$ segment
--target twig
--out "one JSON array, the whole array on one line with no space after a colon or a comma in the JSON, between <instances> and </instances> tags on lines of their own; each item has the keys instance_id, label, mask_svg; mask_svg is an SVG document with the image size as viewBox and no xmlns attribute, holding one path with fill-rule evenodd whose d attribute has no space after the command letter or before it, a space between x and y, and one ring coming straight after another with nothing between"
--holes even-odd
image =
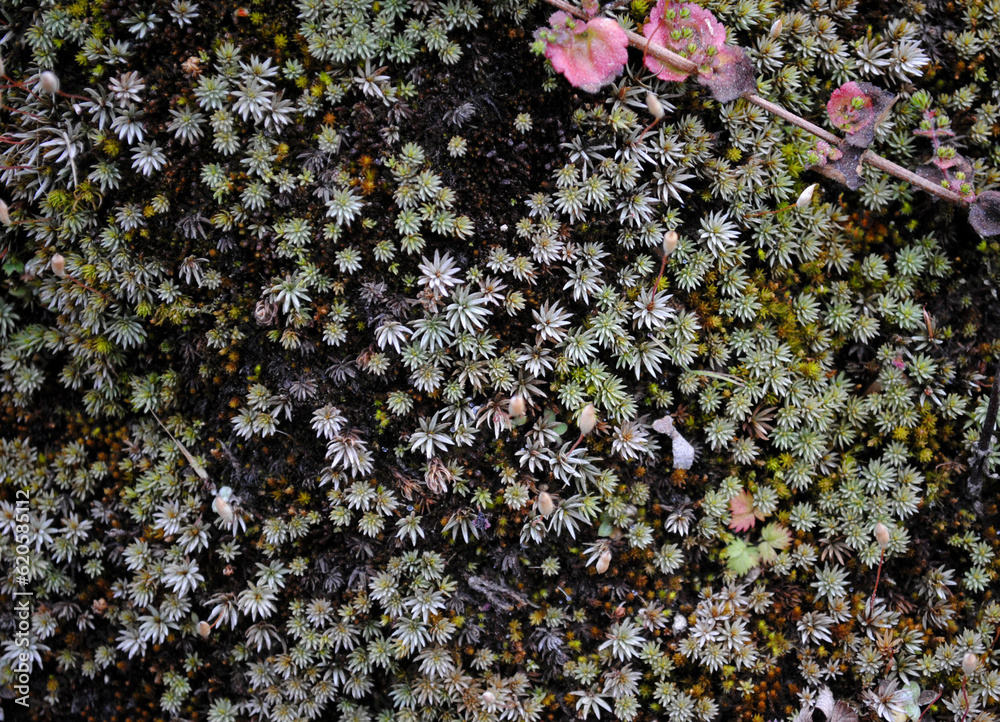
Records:
<instances>
[{"instance_id":1,"label":"twig","mask_svg":"<svg viewBox=\"0 0 1000 722\"><path fill-rule=\"evenodd\" d=\"M1000 408L1000 361L998 361L994 374L994 379L982 433L977 446L973 451L966 491L968 497L972 499L975 504L980 504L983 484L983 474L990 451L990 447L998 412Z\"/></svg>"},{"instance_id":2,"label":"twig","mask_svg":"<svg viewBox=\"0 0 1000 722\"><path fill-rule=\"evenodd\" d=\"M862 155L862 162L907 182L947 201L961 205L969 205L969 200L957 193L942 187L891 161L868 150ZM751 93L743 96L745 100L833 145L839 144L842 140L837 136L781 106ZM643 36L631 31L625 30L630 44L663 63L690 74L698 72L699 67L696 63L675 53ZM549 4L580 19L586 19L586 13L564 0L544 0Z\"/></svg>"}]
</instances>

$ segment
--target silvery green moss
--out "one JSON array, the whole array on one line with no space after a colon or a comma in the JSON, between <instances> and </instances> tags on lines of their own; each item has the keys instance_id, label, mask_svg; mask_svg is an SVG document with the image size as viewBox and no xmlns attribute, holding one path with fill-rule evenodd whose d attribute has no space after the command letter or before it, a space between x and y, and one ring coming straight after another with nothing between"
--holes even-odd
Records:
<instances>
[{"instance_id":1,"label":"silvery green moss","mask_svg":"<svg viewBox=\"0 0 1000 722\"><path fill-rule=\"evenodd\" d=\"M806 170L814 139L742 101L718 105L695 86L659 81L634 56L626 72L600 94L571 93L527 47L551 9L527 0L302 0L242 8L184 1L130 9L50 1L4 8L1 192L12 223L1 228L0 358L3 597L31 588L31 632L19 647L9 609L1 613L0 683L9 688L20 653L28 657L36 718L264 720L646 720L793 719L830 690L865 719L939 718L991 722L999 695L995 479L988 482L981 512L963 495L970 451L984 433L990 377L999 353L997 243L973 244L963 218L870 167L857 194ZM1000 2L899 3L715 1L706 5L752 57L761 94L824 126L829 90L854 79L874 82L901 96L875 136L878 152L906 166L920 165L933 149L915 131L927 112L957 133L978 191L996 187ZM691 470L674 469L671 443L653 427L666 413L697 451ZM600 9L634 30L654 4L639 1ZM739 532L733 500L745 493L754 525ZM647 92L660 98L665 118L648 128ZM594 432L580 436L577 419L589 404L597 412ZM58 74L61 95L41 90L41 72ZM794 208L801 190L819 181L813 202ZM666 232L678 235L659 276ZM523 399L525 416L510 418L511 398ZM536 500L545 490L554 508L544 516ZM919 690L942 690L931 710Z\"/></svg>"}]
</instances>

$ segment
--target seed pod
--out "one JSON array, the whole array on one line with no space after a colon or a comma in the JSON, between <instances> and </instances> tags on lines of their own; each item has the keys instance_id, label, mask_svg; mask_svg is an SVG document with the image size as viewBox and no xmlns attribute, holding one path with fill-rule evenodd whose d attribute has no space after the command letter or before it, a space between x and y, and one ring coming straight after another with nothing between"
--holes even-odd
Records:
<instances>
[{"instance_id":1,"label":"seed pod","mask_svg":"<svg viewBox=\"0 0 1000 722\"><path fill-rule=\"evenodd\" d=\"M587 436L592 432L596 425L597 419L596 414L596 410L593 404L588 404L582 411L578 421L578 425L583 436Z\"/></svg>"},{"instance_id":2,"label":"seed pod","mask_svg":"<svg viewBox=\"0 0 1000 722\"><path fill-rule=\"evenodd\" d=\"M52 256L50 262L50 266L53 273L58 277L63 278L66 276L65 267L66 261L64 255L57 253Z\"/></svg>"},{"instance_id":3,"label":"seed pod","mask_svg":"<svg viewBox=\"0 0 1000 722\"><path fill-rule=\"evenodd\" d=\"M598 573L602 574L608 570L612 557L611 551L606 549L600 556L595 567Z\"/></svg>"},{"instance_id":4,"label":"seed pod","mask_svg":"<svg viewBox=\"0 0 1000 722\"><path fill-rule=\"evenodd\" d=\"M46 70L39 75L39 84L42 90L51 94L54 94L58 92L60 87L60 83L58 78L54 72Z\"/></svg>"},{"instance_id":5,"label":"seed pod","mask_svg":"<svg viewBox=\"0 0 1000 722\"><path fill-rule=\"evenodd\" d=\"M508 412L509 416L512 420L517 420L524 416L526 411L526 403L524 398L520 395L515 395L510 399Z\"/></svg>"},{"instance_id":6,"label":"seed pod","mask_svg":"<svg viewBox=\"0 0 1000 722\"><path fill-rule=\"evenodd\" d=\"M550 494L546 490L539 493L537 502L539 511L543 517L547 517L552 514L555 508L554 502Z\"/></svg>"},{"instance_id":7,"label":"seed pod","mask_svg":"<svg viewBox=\"0 0 1000 722\"><path fill-rule=\"evenodd\" d=\"M11 226L11 221L9 213L9 209L7 205L4 201L0 200L0 221L6 226Z\"/></svg>"},{"instance_id":8,"label":"seed pod","mask_svg":"<svg viewBox=\"0 0 1000 722\"><path fill-rule=\"evenodd\" d=\"M492 705L496 701L496 697L492 692L488 691L484 691L481 697L481 699L484 705Z\"/></svg>"},{"instance_id":9,"label":"seed pod","mask_svg":"<svg viewBox=\"0 0 1000 722\"><path fill-rule=\"evenodd\" d=\"M221 495L215 497L212 506L213 510L228 524L231 524L235 518L233 510L230 504Z\"/></svg>"},{"instance_id":10,"label":"seed pod","mask_svg":"<svg viewBox=\"0 0 1000 722\"><path fill-rule=\"evenodd\" d=\"M971 652L967 652L963 658L961 669L966 676L969 676L975 672L979 662L977 656Z\"/></svg>"},{"instance_id":11,"label":"seed pod","mask_svg":"<svg viewBox=\"0 0 1000 722\"><path fill-rule=\"evenodd\" d=\"M771 38L778 38L782 32L783 26L782 18L778 17L772 25L769 33Z\"/></svg>"},{"instance_id":12,"label":"seed pod","mask_svg":"<svg viewBox=\"0 0 1000 722\"><path fill-rule=\"evenodd\" d=\"M670 230L665 233L662 246L664 255L665 257L669 257L677 248L679 237L676 231Z\"/></svg>"},{"instance_id":13,"label":"seed pod","mask_svg":"<svg viewBox=\"0 0 1000 722\"><path fill-rule=\"evenodd\" d=\"M888 547L890 540L889 530L880 522L874 526L874 533L877 541L881 549L884 550Z\"/></svg>"},{"instance_id":14,"label":"seed pod","mask_svg":"<svg viewBox=\"0 0 1000 722\"><path fill-rule=\"evenodd\" d=\"M200 636L206 638L210 635L211 631L211 626L205 621L200 621L197 626L197 630Z\"/></svg>"},{"instance_id":15,"label":"seed pod","mask_svg":"<svg viewBox=\"0 0 1000 722\"><path fill-rule=\"evenodd\" d=\"M796 201L795 206L800 209L809 205L813 198L815 191L818 187L819 183L814 183L805 188L801 193Z\"/></svg>"},{"instance_id":16,"label":"seed pod","mask_svg":"<svg viewBox=\"0 0 1000 722\"><path fill-rule=\"evenodd\" d=\"M660 121L664 116L664 109L658 97L653 92L647 92L645 100L648 111L653 116L656 121Z\"/></svg>"}]
</instances>

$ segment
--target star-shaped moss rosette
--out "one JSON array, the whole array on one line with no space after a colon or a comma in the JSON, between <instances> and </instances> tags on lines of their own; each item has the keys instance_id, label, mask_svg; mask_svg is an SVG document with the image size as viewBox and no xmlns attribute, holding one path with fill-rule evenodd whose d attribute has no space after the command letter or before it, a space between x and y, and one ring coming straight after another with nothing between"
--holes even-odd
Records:
<instances>
[{"instance_id":1,"label":"star-shaped moss rosette","mask_svg":"<svg viewBox=\"0 0 1000 722\"><path fill-rule=\"evenodd\" d=\"M628 37L617 22L607 18L593 18L584 22L561 10L550 17L550 27L538 30L535 37L540 49L550 61L554 69L565 76L571 84L588 92L595 92L619 75L627 62Z\"/></svg>"},{"instance_id":2,"label":"star-shaped moss rosette","mask_svg":"<svg viewBox=\"0 0 1000 722\"><path fill-rule=\"evenodd\" d=\"M756 89L755 70L743 50L738 47L726 45L726 29L711 12L693 3L676 3L658 0L642 30L648 42L658 44L697 65L696 79L709 88L716 100L728 102ZM645 55L645 66L662 80L682 82L692 73L680 67L670 65L651 55Z\"/></svg>"},{"instance_id":3,"label":"star-shaped moss rosette","mask_svg":"<svg viewBox=\"0 0 1000 722\"><path fill-rule=\"evenodd\" d=\"M869 83L852 81L844 84L833 92L827 104L827 110L833 126L847 133L843 142L861 148L867 148L873 142L875 128L884 120L897 97Z\"/></svg>"}]
</instances>

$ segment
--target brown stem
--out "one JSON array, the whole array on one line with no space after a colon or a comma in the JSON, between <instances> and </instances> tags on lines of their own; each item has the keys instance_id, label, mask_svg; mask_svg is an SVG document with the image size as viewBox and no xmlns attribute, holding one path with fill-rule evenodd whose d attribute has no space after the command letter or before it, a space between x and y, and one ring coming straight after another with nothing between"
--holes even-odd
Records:
<instances>
[{"instance_id":1,"label":"brown stem","mask_svg":"<svg viewBox=\"0 0 1000 722\"><path fill-rule=\"evenodd\" d=\"M943 693L943 688L938 690L937 696L921 711L921 713L916 722L921 722L922 719L927 710L937 702L941 697Z\"/></svg>"},{"instance_id":2,"label":"brown stem","mask_svg":"<svg viewBox=\"0 0 1000 722\"><path fill-rule=\"evenodd\" d=\"M963 673L962 684L962 691L965 709L961 722L965 722L970 710L970 705L967 693L966 684L967 679L967 675Z\"/></svg>"},{"instance_id":3,"label":"brown stem","mask_svg":"<svg viewBox=\"0 0 1000 722\"><path fill-rule=\"evenodd\" d=\"M64 277L81 287L98 295L111 304L112 299L101 291L95 289L83 282L68 274L67 273Z\"/></svg>"},{"instance_id":4,"label":"brown stem","mask_svg":"<svg viewBox=\"0 0 1000 722\"><path fill-rule=\"evenodd\" d=\"M863 162L911 184L952 203L965 205L970 202L960 194L937 185L930 181L869 150L862 155ZM837 136L794 113L753 93L742 96L749 102L833 145L839 144L842 140ZM647 38L634 32L626 30L625 32L631 45L654 57L661 62L690 74L698 72L698 65L692 61L677 54L660 45L653 43ZM564 0L546 0L547 3L580 19L587 19L584 12Z\"/></svg>"},{"instance_id":5,"label":"brown stem","mask_svg":"<svg viewBox=\"0 0 1000 722\"><path fill-rule=\"evenodd\" d=\"M869 607L874 610L875 601L876 595L880 580L880 577L883 565L884 559L884 549L882 549L880 556L880 560L875 584L870 601Z\"/></svg>"}]
</instances>

